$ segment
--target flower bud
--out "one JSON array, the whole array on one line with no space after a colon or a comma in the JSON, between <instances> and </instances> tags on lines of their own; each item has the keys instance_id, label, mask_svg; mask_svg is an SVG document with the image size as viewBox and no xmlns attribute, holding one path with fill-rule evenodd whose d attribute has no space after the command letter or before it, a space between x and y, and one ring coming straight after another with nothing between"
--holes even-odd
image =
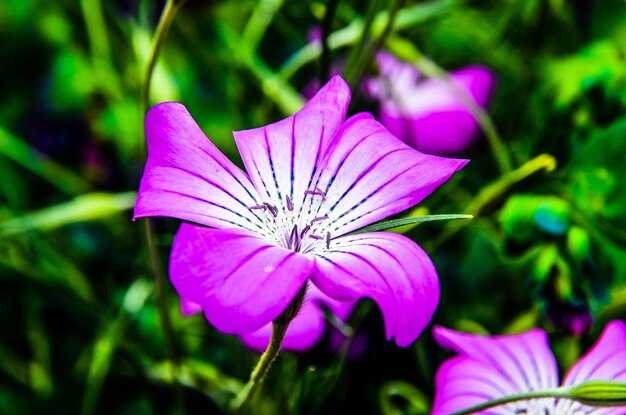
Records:
<instances>
[{"instance_id":1,"label":"flower bud","mask_svg":"<svg viewBox=\"0 0 626 415\"><path fill-rule=\"evenodd\" d=\"M626 406L626 383L606 381L589 381L584 383L571 387L568 394L568 398L578 401L586 405L603 407L610 406Z\"/></svg>"}]
</instances>

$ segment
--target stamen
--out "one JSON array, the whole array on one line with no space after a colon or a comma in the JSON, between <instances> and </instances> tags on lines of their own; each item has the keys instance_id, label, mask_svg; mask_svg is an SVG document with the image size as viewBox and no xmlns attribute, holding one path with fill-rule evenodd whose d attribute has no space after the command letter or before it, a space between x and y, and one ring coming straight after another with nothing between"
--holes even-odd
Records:
<instances>
[{"instance_id":1,"label":"stamen","mask_svg":"<svg viewBox=\"0 0 626 415\"><path fill-rule=\"evenodd\" d=\"M253 210L263 210L267 209L267 206L263 205L254 205L256 206L251 206L250 209Z\"/></svg>"},{"instance_id":2,"label":"stamen","mask_svg":"<svg viewBox=\"0 0 626 415\"><path fill-rule=\"evenodd\" d=\"M294 247L296 244L298 238L298 234L297 225L295 225L292 230L290 234L288 244L290 248L294 248Z\"/></svg>"},{"instance_id":3,"label":"stamen","mask_svg":"<svg viewBox=\"0 0 626 415\"><path fill-rule=\"evenodd\" d=\"M324 216L317 217L312 220L311 219L311 224L315 224L313 223L321 221L328 219L328 216L326 215L322 215Z\"/></svg>"},{"instance_id":4,"label":"stamen","mask_svg":"<svg viewBox=\"0 0 626 415\"><path fill-rule=\"evenodd\" d=\"M320 240L324 239L323 237L316 235L313 234L309 235L309 237L316 240Z\"/></svg>"},{"instance_id":5,"label":"stamen","mask_svg":"<svg viewBox=\"0 0 626 415\"><path fill-rule=\"evenodd\" d=\"M287 194L286 196L286 200L287 208L289 211L293 211L294 207L294 206L289 196Z\"/></svg>"},{"instance_id":6,"label":"stamen","mask_svg":"<svg viewBox=\"0 0 626 415\"><path fill-rule=\"evenodd\" d=\"M278 214L278 210L275 207L268 203L264 203L264 204L267 208L272 216L275 218L276 218Z\"/></svg>"},{"instance_id":7,"label":"stamen","mask_svg":"<svg viewBox=\"0 0 626 415\"><path fill-rule=\"evenodd\" d=\"M326 200L326 196L324 192L323 192L318 188L316 186L315 190L307 190L304 192L306 196L307 195L315 195L322 196L322 201L324 201Z\"/></svg>"},{"instance_id":8,"label":"stamen","mask_svg":"<svg viewBox=\"0 0 626 415\"><path fill-rule=\"evenodd\" d=\"M326 237L326 248L329 249L330 245L331 237L330 232L327 232Z\"/></svg>"},{"instance_id":9,"label":"stamen","mask_svg":"<svg viewBox=\"0 0 626 415\"><path fill-rule=\"evenodd\" d=\"M311 228L311 226L310 225L306 225L301 232L301 238L305 238L304 237L306 234Z\"/></svg>"}]
</instances>

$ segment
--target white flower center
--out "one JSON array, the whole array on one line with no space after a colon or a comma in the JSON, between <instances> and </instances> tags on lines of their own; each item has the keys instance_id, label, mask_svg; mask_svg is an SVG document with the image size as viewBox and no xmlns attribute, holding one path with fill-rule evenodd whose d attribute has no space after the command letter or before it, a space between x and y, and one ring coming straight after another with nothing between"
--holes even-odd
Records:
<instances>
[{"instance_id":1,"label":"white flower center","mask_svg":"<svg viewBox=\"0 0 626 415\"><path fill-rule=\"evenodd\" d=\"M249 208L254 211L262 211L264 227L260 233L265 238L277 245L293 251L307 254L329 249L332 240L329 228L329 216L320 212L327 197L319 188L305 191L301 201L294 203L288 195L280 198L285 200L279 207L267 202Z\"/></svg>"}]
</instances>

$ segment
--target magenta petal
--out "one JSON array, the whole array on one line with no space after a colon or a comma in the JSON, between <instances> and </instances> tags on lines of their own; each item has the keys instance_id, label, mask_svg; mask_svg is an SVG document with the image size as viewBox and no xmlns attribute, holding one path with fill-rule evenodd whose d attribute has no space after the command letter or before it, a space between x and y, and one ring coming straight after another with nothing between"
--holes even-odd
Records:
<instances>
[{"instance_id":1,"label":"magenta petal","mask_svg":"<svg viewBox=\"0 0 626 415\"><path fill-rule=\"evenodd\" d=\"M626 382L626 325L621 321L612 321L605 328L599 339L593 347L570 369L563 382L564 387L577 384L590 380L612 380Z\"/></svg>"},{"instance_id":2,"label":"magenta petal","mask_svg":"<svg viewBox=\"0 0 626 415\"><path fill-rule=\"evenodd\" d=\"M243 230L220 230L201 227L183 223L175 237L170 259L170 277L175 287L182 298L201 305L207 319L219 330L226 333L241 334L257 330L277 317L293 299L310 275L315 263L307 256L281 248L260 238L256 234Z\"/></svg>"},{"instance_id":3,"label":"magenta petal","mask_svg":"<svg viewBox=\"0 0 626 415\"><path fill-rule=\"evenodd\" d=\"M342 237L333 242L332 251L320 253L316 256L316 270L311 280L318 288L331 297L347 301L365 297L372 298L379 306L384 316L387 338L394 337L398 345L407 346L415 340L429 322L437 306L439 295L439 286L434 266L424 251L415 243L402 235L390 233L364 233L356 235Z\"/></svg>"},{"instance_id":4,"label":"magenta petal","mask_svg":"<svg viewBox=\"0 0 626 415\"><path fill-rule=\"evenodd\" d=\"M563 386L570 386L593 380L609 380L626 382L626 327L623 321L612 321L605 328L601 336L592 348L570 369L563 382ZM558 413L570 414L581 413L593 415L623 415L626 411L626 406L607 408L594 408L582 405L577 402L566 400L560 400L557 409Z\"/></svg>"},{"instance_id":5,"label":"magenta petal","mask_svg":"<svg viewBox=\"0 0 626 415\"><path fill-rule=\"evenodd\" d=\"M181 298L181 304L180 306L181 310L181 314L186 317L202 312L202 310L201 305Z\"/></svg>"},{"instance_id":6,"label":"magenta petal","mask_svg":"<svg viewBox=\"0 0 626 415\"><path fill-rule=\"evenodd\" d=\"M305 351L315 346L322 336L324 331L324 317L322 311L317 303L309 298L305 298L301 310L290 324L284 340L282 344L282 349L299 352ZM272 334L272 323L266 325L256 332L245 334L241 336L242 341L250 348L262 352L267 348Z\"/></svg>"},{"instance_id":7,"label":"magenta petal","mask_svg":"<svg viewBox=\"0 0 626 415\"><path fill-rule=\"evenodd\" d=\"M260 128L234 132L235 139L248 173L258 192L265 201L280 209L286 207L286 196L292 201L296 211L300 210L306 197L305 191L310 189L317 165L329 142L345 118L351 95L348 85L339 76L335 76L296 114L276 123Z\"/></svg>"},{"instance_id":8,"label":"magenta petal","mask_svg":"<svg viewBox=\"0 0 626 415\"><path fill-rule=\"evenodd\" d=\"M322 161L320 174L314 185L326 194L326 199L317 215L326 214L333 222L330 228L331 235L335 237L378 221L415 205L467 164L468 160L450 159L427 155L414 150L396 138L383 126L368 114L362 113L352 117L344 123L330 144Z\"/></svg>"},{"instance_id":9,"label":"magenta petal","mask_svg":"<svg viewBox=\"0 0 626 415\"><path fill-rule=\"evenodd\" d=\"M259 204L260 200L247 176L221 153L203 133L182 104L170 102L154 106L146 116L145 124L148 150L148 158L136 201L134 217L157 216L171 217L191 221L218 228L240 228L259 231L262 221L248 208Z\"/></svg>"},{"instance_id":10,"label":"magenta petal","mask_svg":"<svg viewBox=\"0 0 626 415\"><path fill-rule=\"evenodd\" d=\"M526 391L547 389L558 386L558 373L555 359L549 347L545 332L537 329L519 335L501 336L484 336L462 333L441 327L435 327L433 336L441 346L461 355L446 362L440 367L436 379L436 393L433 414L441 414L453 412L495 398ZM529 402L511 404L504 407L498 413L508 414L515 413L515 408L535 408L533 413L543 413L544 408L551 414L555 403L555 399L543 399Z\"/></svg>"},{"instance_id":11,"label":"magenta petal","mask_svg":"<svg viewBox=\"0 0 626 415\"><path fill-rule=\"evenodd\" d=\"M322 304L330 309L330 311L342 320L346 319L356 303L338 301L328 297L323 293L313 284L309 284L301 310L291 323L285 337L283 344L283 349L298 352L305 351L313 347L321 338L324 331L324 315L319 305ZM249 347L258 351L264 351L268 346L272 332L272 325L268 324L256 332L242 335L241 337L244 343Z\"/></svg>"}]
</instances>

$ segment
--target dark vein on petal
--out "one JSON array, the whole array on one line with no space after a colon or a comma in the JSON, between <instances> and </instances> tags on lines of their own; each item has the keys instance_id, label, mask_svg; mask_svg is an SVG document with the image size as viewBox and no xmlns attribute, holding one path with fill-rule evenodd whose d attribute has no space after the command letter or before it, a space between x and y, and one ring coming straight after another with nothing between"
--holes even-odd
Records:
<instances>
[{"instance_id":1,"label":"dark vein on petal","mask_svg":"<svg viewBox=\"0 0 626 415\"><path fill-rule=\"evenodd\" d=\"M398 178L404 174L410 171L422 163L422 161L419 161L397 174L381 185L350 208L335 218L334 221L336 223L342 218L353 211L359 207L373 196L381 191L390 184ZM336 226L333 232L337 231L348 224L353 222L357 220L374 211L374 209L355 218L350 221Z\"/></svg>"},{"instance_id":2,"label":"dark vein on petal","mask_svg":"<svg viewBox=\"0 0 626 415\"><path fill-rule=\"evenodd\" d=\"M245 212L250 212L248 207L246 204L220 185L201 175L193 171L186 169L182 167L162 167L162 170L172 169L186 173L193 177L202 181L210 185L219 190L227 195L243 207ZM184 194L179 192L173 191L169 191L173 193ZM161 189L158 185L154 188ZM258 219L257 215L253 215L254 217ZM159 180L154 180L159 184ZM154 175L150 178L154 179ZM167 191L166 188L162 190Z\"/></svg>"},{"instance_id":3,"label":"dark vein on petal","mask_svg":"<svg viewBox=\"0 0 626 415\"><path fill-rule=\"evenodd\" d=\"M223 279L222 284L226 283L229 278L235 273L245 264L254 258L258 254L270 248L270 245L266 245L258 248L253 251L240 260L235 266Z\"/></svg>"},{"instance_id":4,"label":"dark vein on petal","mask_svg":"<svg viewBox=\"0 0 626 415\"><path fill-rule=\"evenodd\" d=\"M271 169L272 175L276 189L277 195L279 200L282 201L282 197L278 183L273 161L271 149L267 132L267 127L262 130L264 131L264 135L266 147L266 152L268 157L270 169Z\"/></svg>"},{"instance_id":5,"label":"dark vein on petal","mask_svg":"<svg viewBox=\"0 0 626 415\"><path fill-rule=\"evenodd\" d=\"M246 221L255 226L257 230L260 230L259 226L255 223L249 218L227 207L205 199L199 197L193 196L180 192L174 190L164 189L159 189L157 190L166 193L173 194L191 199L200 202L205 203L227 211ZM251 231L251 229L245 227L243 224L229 221L225 219L223 220L237 225L245 228ZM208 216L207 214L202 216Z\"/></svg>"},{"instance_id":6,"label":"dark vein on petal","mask_svg":"<svg viewBox=\"0 0 626 415\"><path fill-rule=\"evenodd\" d=\"M201 148L203 152L211 158L221 167L234 178L237 183L242 187L251 198L254 203L258 203L256 199L249 190L236 176L232 171L225 166L214 156L206 149L205 148Z\"/></svg>"},{"instance_id":7,"label":"dark vein on petal","mask_svg":"<svg viewBox=\"0 0 626 415\"><path fill-rule=\"evenodd\" d=\"M330 208L331 213L335 208L344 198L349 192L353 190L360 181L371 172L387 157L400 151L414 151L409 148L397 148L386 153L380 157L375 161L366 169L357 176L357 177L344 192L335 202Z\"/></svg>"}]
</instances>

